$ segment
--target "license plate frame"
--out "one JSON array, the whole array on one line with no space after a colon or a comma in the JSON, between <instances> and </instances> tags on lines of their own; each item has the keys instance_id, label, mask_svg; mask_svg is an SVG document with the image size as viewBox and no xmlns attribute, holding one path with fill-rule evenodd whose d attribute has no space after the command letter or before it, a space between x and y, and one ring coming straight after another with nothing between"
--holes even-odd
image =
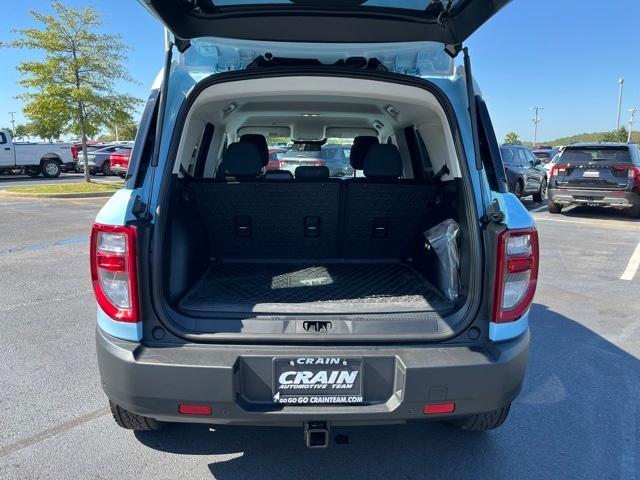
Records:
<instances>
[{"instance_id":1,"label":"license plate frame","mask_svg":"<svg viewBox=\"0 0 640 480\"><path fill-rule=\"evenodd\" d=\"M600 176L600 172L596 170L585 170L583 173L583 177L586 178L599 178Z\"/></svg>"},{"instance_id":2,"label":"license plate frame","mask_svg":"<svg viewBox=\"0 0 640 480\"><path fill-rule=\"evenodd\" d=\"M272 363L272 391L274 403L284 405L335 405L340 404L355 405L364 403L363 392L363 369L364 363L361 357L339 357L315 356L313 357L274 357Z\"/></svg>"}]
</instances>

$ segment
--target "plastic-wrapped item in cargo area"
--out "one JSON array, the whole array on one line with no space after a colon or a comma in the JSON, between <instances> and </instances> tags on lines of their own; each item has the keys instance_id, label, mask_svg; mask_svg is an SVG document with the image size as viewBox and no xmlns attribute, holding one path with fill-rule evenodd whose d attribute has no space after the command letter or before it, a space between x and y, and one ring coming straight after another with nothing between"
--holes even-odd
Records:
<instances>
[{"instance_id":1,"label":"plastic-wrapped item in cargo area","mask_svg":"<svg viewBox=\"0 0 640 480\"><path fill-rule=\"evenodd\" d=\"M437 260L438 265L437 286L444 295L450 300L456 300L459 294L459 254L457 240L460 228L458 223L452 219L447 219L423 233Z\"/></svg>"}]
</instances>

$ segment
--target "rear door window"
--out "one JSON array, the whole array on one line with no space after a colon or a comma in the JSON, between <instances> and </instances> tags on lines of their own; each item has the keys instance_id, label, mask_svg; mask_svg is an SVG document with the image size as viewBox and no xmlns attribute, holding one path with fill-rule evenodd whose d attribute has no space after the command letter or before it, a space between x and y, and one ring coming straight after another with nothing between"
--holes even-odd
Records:
<instances>
[{"instance_id":1,"label":"rear door window","mask_svg":"<svg viewBox=\"0 0 640 480\"><path fill-rule=\"evenodd\" d=\"M527 157L525 149L521 148L518 148L517 151L518 158L519 162L517 163L524 164L529 162L529 161L528 157Z\"/></svg>"}]
</instances>

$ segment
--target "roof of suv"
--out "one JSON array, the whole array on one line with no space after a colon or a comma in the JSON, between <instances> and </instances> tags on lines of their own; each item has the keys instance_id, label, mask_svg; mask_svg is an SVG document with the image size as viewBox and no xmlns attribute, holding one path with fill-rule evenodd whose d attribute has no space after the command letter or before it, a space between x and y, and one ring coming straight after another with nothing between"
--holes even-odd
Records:
<instances>
[{"instance_id":1,"label":"roof of suv","mask_svg":"<svg viewBox=\"0 0 640 480\"><path fill-rule=\"evenodd\" d=\"M625 142L582 142L578 143L572 143L564 148L597 147L627 147L630 145Z\"/></svg>"}]
</instances>

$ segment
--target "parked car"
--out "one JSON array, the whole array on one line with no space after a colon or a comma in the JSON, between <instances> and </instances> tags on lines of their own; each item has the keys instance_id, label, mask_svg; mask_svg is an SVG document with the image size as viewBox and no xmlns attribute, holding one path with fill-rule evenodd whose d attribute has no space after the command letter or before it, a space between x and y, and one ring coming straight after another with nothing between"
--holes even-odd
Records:
<instances>
[{"instance_id":1,"label":"parked car","mask_svg":"<svg viewBox=\"0 0 640 480\"><path fill-rule=\"evenodd\" d=\"M83 172L83 166L82 143L76 143L71 147L73 159L73 166L72 171L79 173ZM87 154L106 147L110 146L112 145L107 143L93 142L89 142L86 146Z\"/></svg>"},{"instance_id":2,"label":"parked car","mask_svg":"<svg viewBox=\"0 0 640 480\"><path fill-rule=\"evenodd\" d=\"M543 165L544 168L547 174L547 178L549 179L551 171L553 167L557 161L560 155L559 153L556 153L550 161L544 164Z\"/></svg>"},{"instance_id":3,"label":"parked car","mask_svg":"<svg viewBox=\"0 0 640 480\"><path fill-rule=\"evenodd\" d=\"M288 150L285 148L269 148L269 161L266 167L266 171L280 170L280 159L285 155Z\"/></svg>"},{"instance_id":4,"label":"parked car","mask_svg":"<svg viewBox=\"0 0 640 480\"><path fill-rule=\"evenodd\" d=\"M640 152L637 145L621 143L581 143L566 146L551 169L549 186L548 209L550 213L560 213L564 206L579 205L608 207L626 210L632 218L640 218Z\"/></svg>"},{"instance_id":5,"label":"parked car","mask_svg":"<svg viewBox=\"0 0 640 480\"><path fill-rule=\"evenodd\" d=\"M455 71L452 56L467 55L458 46L508 1L438 2L412 9L389 2L313 2L313 8L294 2L274 6L229 0L221 10L196 2L144 0L144 5L181 40L172 67L154 87L142 115L124 189L113 194L97 216L90 238L91 277L97 303L97 354L102 385L118 426L135 430L156 430L168 422L237 425L302 426L307 447L327 447L332 425L369 425L416 421L447 421L466 431L482 431L501 426L523 384L529 347L529 310L535 292L539 260L537 231L529 212L506 188L503 166L488 110L467 68ZM290 129L294 147L284 158L301 161L294 178L267 179L261 174L267 163L259 141L224 142L261 124ZM328 129L353 126L373 133L355 140L349 151L349 164L361 177L332 180L318 147ZM218 52L215 71L208 54ZM239 42L250 55L237 56ZM317 148L295 147L316 142Z\"/></svg>"},{"instance_id":6,"label":"parked car","mask_svg":"<svg viewBox=\"0 0 640 480\"><path fill-rule=\"evenodd\" d=\"M559 153L558 151L552 148L540 148L538 149L533 149L532 152L535 157L539 159L543 167L551 161L555 155Z\"/></svg>"},{"instance_id":7,"label":"parked car","mask_svg":"<svg viewBox=\"0 0 640 480\"><path fill-rule=\"evenodd\" d=\"M324 166L328 167L331 177L341 177L350 175L354 172L349 161L349 156L345 153L349 151L350 146L334 145L322 145L317 142L310 142L308 143L297 143L280 159L280 168L289 171L294 174L297 167L302 166Z\"/></svg>"},{"instance_id":8,"label":"parked car","mask_svg":"<svg viewBox=\"0 0 640 480\"><path fill-rule=\"evenodd\" d=\"M14 142L10 133L4 130L0 130L0 174L15 174L23 172L31 177L35 177L41 174L45 177L50 178L58 177L63 170L73 163L71 151L71 144L63 143L56 143Z\"/></svg>"},{"instance_id":9,"label":"parked car","mask_svg":"<svg viewBox=\"0 0 640 480\"><path fill-rule=\"evenodd\" d=\"M112 175L110 160L111 153L116 153L122 151L126 152L132 150L130 145L116 144L93 150L87 155L90 175L94 175L100 173L107 177ZM77 170L80 172L84 172L84 166L82 161L79 161L77 165Z\"/></svg>"},{"instance_id":10,"label":"parked car","mask_svg":"<svg viewBox=\"0 0 640 480\"><path fill-rule=\"evenodd\" d=\"M547 185L548 181L546 172L542 165L540 160L533 155L530 150L520 145L508 144L503 144L500 149L506 175L509 190L518 198L522 198L531 195L535 202L541 202L546 197Z\"/></svg>"},{"instance_id":11,"label":"parked car","mask_svg":"<svg viewBox=\"0 0 640 480\"><path fill-rule=\"evenodd\" d=\"M110 169L112 173L121 177L121 178L125 178L127 171L132 148L133 147L127 147L125 146L110 155L109 159Z\"/></svg>"}]
</instances>

